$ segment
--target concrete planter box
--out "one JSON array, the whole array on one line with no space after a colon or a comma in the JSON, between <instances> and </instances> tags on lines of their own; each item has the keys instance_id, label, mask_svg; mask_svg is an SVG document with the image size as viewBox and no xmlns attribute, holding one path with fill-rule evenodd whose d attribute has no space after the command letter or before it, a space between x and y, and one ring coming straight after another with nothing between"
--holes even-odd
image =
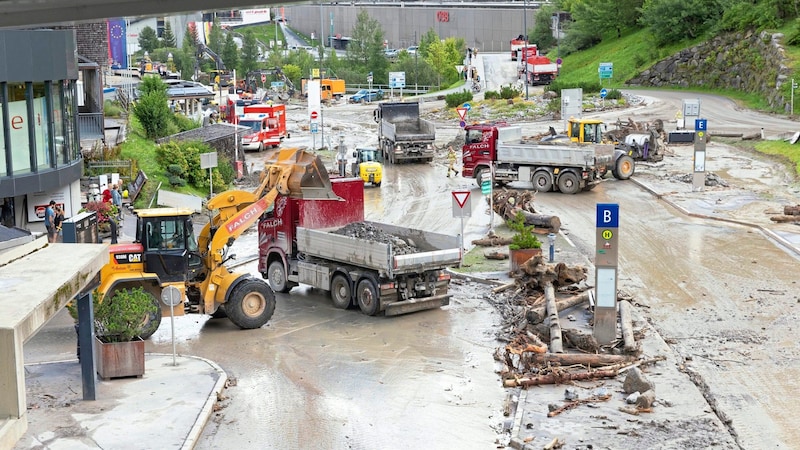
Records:
<instances>
[{"instance_id":1,"label":"concrete planter box","mask_svg":"<svg viewBox=\"0 0 800 450\"><path fill-rule=\"evenodd\" d=\"M125 377L140 377L144 374L145 356L145 344L143 340L139 338L129 342L106 343L96 337L96 370L101 379L106 379Z\"/></svg>"}]
</instances>

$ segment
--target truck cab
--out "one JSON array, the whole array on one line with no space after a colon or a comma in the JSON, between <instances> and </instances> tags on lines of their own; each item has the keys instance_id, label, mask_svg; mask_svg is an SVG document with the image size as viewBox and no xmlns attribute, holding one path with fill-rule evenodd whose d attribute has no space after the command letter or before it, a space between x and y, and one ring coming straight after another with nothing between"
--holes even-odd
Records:
<instances>
[{"instance_id":1,"label":"truck cab","mask_svg":"<svg viewBox=\"0 0 800 450\"><path fill-rule=\"evenodd\" d=\"M465 127L466 137L465 143L462 148L462 161L463 165L462 174L463 177L479 179L482 172L490 170L492 163L496 158L495 149L495 142L497 134L497 126L501 126L505 123L499 123L495 124L481 124L469 125Z\"/></svg>"},{"instance_id":2,"label":"truck cab","mask_svg":"<svg viewBox=\"0 0 800 450\"><path fill-rule=\"evenodd\" d=\"M352 153L356 159L352 166L352 176L361 178L366 183L370 183L374 186L379 187L382 182L382 153L375 148L366 147L364 148L358 148Z\"/></svg>"},{"instance_id":3,"label":"truck cab","mask_svg":"<svg viewBox=\"0 0 800 450\"><path fill-rule=\"evenodd\" d=\"M278 119L263 113L256 114L243 114L239 116L238 125L249 128L245 135L241 139L241 145L243 150L248 151L262 151L266 147L277 147L280 143L281 138L276 135L279 129Z\"/></svg>"}]
</instances>

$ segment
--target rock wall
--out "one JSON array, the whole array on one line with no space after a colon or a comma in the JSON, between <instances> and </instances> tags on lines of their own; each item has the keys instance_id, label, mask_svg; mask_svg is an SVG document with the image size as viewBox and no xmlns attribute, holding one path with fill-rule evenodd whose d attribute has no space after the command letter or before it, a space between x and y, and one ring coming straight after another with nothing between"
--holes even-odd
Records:
<instances>
[{"instance_id":1,"label":"rock wall","mask_svg":"<svg viewBox=\"0 0 800 450\"><path fill-rule=\"evenodd\" d=\"M684 49L676 54L657 63L625 83L629 85L660 87L664 86L697 87L736 89L763 96L771 107L789 112L791 106L780 90L783 83L790 82L791 69L786 66L786 56L780 43L784 34L778 34L749 32L722 35L690 48Z\"/></svg>"}]
</instances>

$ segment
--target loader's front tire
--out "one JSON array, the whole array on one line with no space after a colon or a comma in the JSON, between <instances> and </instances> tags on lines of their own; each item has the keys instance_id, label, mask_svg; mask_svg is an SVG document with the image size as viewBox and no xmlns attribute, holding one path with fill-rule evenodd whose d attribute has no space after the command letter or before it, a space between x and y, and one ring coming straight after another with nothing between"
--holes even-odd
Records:
<instances>
[{"instance_id":1,"label":"loader's front tire","mask_svg":"<svg viewBox=\"0 0 800 450\"><path fill-rule=\"evenodd\" d=\"M266 324L272 316L276 305L275 296L272 290L266 282L256 279L250 278L240 282L233 290L228 300L225 304L225 312L232 323L243 329L252 329L259 328Z\"/></svg>"}]
</instances>

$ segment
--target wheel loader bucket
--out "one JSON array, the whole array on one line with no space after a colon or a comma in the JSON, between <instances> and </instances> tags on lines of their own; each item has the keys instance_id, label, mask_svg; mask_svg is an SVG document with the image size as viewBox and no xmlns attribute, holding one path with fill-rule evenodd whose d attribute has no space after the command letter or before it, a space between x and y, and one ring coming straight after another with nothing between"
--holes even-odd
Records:
<instances>
[{"instance_id":1,"label":"wheel loader bucket","mask_svg":"<svg viewBox=\"0 0 800 450\"><path fill-rule=\"evenodd\" d=\"M282 171L278 184L278 191L282 194L296 198L309 199L329 199L333 200L340 199L334 192L325 166L321 158L317 155L298 148L282 148L274 151L266 157L265 168L276 167Z\"/></svg>"}]
</instances>

